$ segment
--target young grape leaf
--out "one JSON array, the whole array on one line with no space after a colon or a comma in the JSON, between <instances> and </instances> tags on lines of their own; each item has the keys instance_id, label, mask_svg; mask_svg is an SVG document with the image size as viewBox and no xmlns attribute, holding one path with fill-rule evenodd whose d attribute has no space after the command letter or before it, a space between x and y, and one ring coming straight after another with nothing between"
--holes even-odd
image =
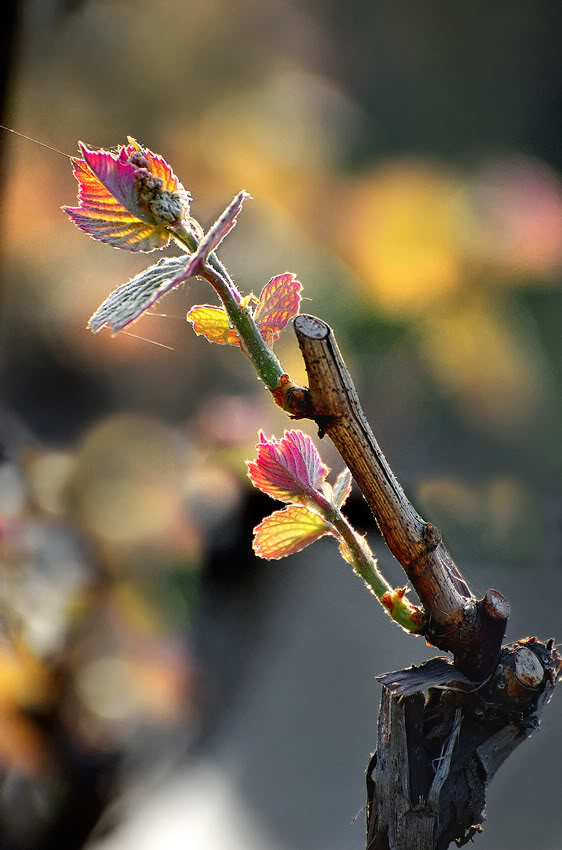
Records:
<instances>
[{"instance_id":1,"label":"young grape leaf","mask_svg":"<svg viewBox=\"0 0 562 850\"><path fill-rule=\"evenodd\" d=\"M190 256L184 256L162 259L117 288L109 295L89 319L87 327L95 333L107 325L116 333L135 320L164 294L185 279L185 272L190 263Z\"/></svg>"},{"instance_id":2,"label":"young grape leaf","mask_svg":"<svg viewBox=\"0 0 562 850\"><path fill-rule=\"evenodd\" d=\"M257 445L258 454L255 461L248 462L248 474L254 486L276 499L288 502L307 502L316 491L322 493L324 482L328 469L322 462L312 439L299 430L284 431L284 436L279 442L275 439L267 440L263 432L259 433L260 441Z\"/></svg>"},{"instance_id":3,"label":"young grape leaf","mask_svg":"<svg viewBox=\"0 0 562 850\"><path fill-rule=\"evenodd\" d=\"M268 516L254 529L253 548L257 556L267 559L279 559L299 551L324 536L333 532L329 524L320 516L301 506L295 505L291 505Z\"/></svg>"},{"instance_id":4,"label":"young grape leaf","mask_svg":"<svg viewBox=\"0 0 562 850\"><path fill-rule=\"evenodd\" d=\"M210 305L198 305L190 310L187 314L187 320L192 324L194 332L198 335L202 335L210 342L222 344L240 345L240 338L236 330L230 327L227 315L222 307Z\"/></svg>"},{"instance_id":5,"label":"young grape leaf","mask_svg":"<svg viewBox=\"0 0 562 850\"><path fill-rule=\"evenodd\" d=\"M301 301L300 294L302 286L293 274L287 273L272 278L262 290L254 315L257 324L267 344L271 347L289 320L298 313ZM207 305L198 305L189 311L186 318L192 323L195 333L206 337L208 341L223 344L240 345L240 337L236 330L230 327L224 308ZM240 207L247 194L242 191L231 205L231 209L239 198ZM214 227L218 226L221 220L219 220ZM226 232L232 228L232 223Z\"/></svg>"},{"instance_id":6,"label":"young grape leaf","mask_svg":"<svg viewBox=\"0 0 562 850\"><path fill-rule=\"evenodd\" d=\"M252 196L244 190L241 190L212 226L202 240L199 246L199 255L202 262L206 262L210 253L211 253L218 247L225 237L236 224L237 217L242 207L244 200L251 199Z\"/></svg>"},{"instance_id":7,"label":"young grape leaf","mask_svg":"<svg viewBox=\"0 0 562 850\"><path fill-rule=\"evenodd\" d=\"M351 491L352 487L352 477L350 471L346 466L338 475L333 486L333 502L339 509L343 506Z\"/></svg>"},{"instance_id":8,"label":"young grape leaf","mask_svg":"<svg viewBox=\"0 0 562 850\"><path fill-rule=\"evenodd\" d=\"M258 303L254 313L254 318L267 344L271 347L275 341L279 338L280 334L290 319L297 315L300 309L302 285L292 273L283 273L272 278L264 287L260 295Z\"/></svg>"},{"instance_id":9,"label":"young grape leaf","mask_svg":"<svg viewBox=\"0 0 562 850\"><path fill-rule=\"evenodd\" d=\"M78 143L84 159L73 158L73 173L78 182L78 207L62 207L77 226L93 238L119 248L132 251L150 252L168 246L170 236L167 228L188 218L190 197L167 163L158 155L129 138L129 144L120 146L117 153L105 150L90 150L83 142Z\"/></svg>"}]
</instances>

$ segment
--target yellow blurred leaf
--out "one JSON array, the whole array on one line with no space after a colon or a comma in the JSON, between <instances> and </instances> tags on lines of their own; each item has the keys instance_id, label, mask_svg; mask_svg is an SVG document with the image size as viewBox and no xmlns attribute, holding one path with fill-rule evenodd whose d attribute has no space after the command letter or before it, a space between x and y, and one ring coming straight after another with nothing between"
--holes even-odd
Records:
<instances>
[{"instance_id":1,"label":"yellow blurred leaf","mask_svg":"<svg viewBox=\"0 0 562 850\"><path fill-rule=\"evenodd\" d=\"M492 302L477 297L447 306L445 310L429 312L422 326L422 349L434 373L446 389L457 401L466 417L491 427L515 431L529 421L541 407L544 396L544 368L539 360L539 354L531 336L526 338L524 325L511 322L509 316L496 310Z\"/></svg>"},{"instance_id":2,"label":"yellow blurred leaf","mask_svg":"<svg viewBox=\"0 0 562 850\"><path fill-rule=\"evenodd\" d=\"M364 282L366 290L380 308L391 314L410 316L423 313L433 306L436 301L456 290L459 285L463 217L462 198L456 178L443 169L439 170L426 164L407 161L386 166L363 176L350 191L347 202L342 205L340 227L336 230L340 248Z\"/></svg>"}]
</instances>

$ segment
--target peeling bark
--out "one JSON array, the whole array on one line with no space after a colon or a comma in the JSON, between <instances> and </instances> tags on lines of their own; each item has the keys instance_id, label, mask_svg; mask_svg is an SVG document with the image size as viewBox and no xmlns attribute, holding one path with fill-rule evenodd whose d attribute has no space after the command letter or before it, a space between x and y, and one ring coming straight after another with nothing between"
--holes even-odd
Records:
<instances>
[{"instance_id":1,"label":"peeling bark","mask_svg":"<svg viewBox=\"0 0 562 850\"><path fill-rule=\"evenodd\" d=\"M551 696L562 665L562 659L552 645L534 641L530 643L521 642L504 648L495 674L482 687L472 683L444 658L433 659L425 664L377 677L384 686L378 725L378 745L367 772L367 850L444 850L454 841L460 847L482 830L485 814L486 788L501 765L511 754L539 725L542 713ZM512 673L520 664L533 667L533 684L510 696Z\"/></svg>"}]
</instances>

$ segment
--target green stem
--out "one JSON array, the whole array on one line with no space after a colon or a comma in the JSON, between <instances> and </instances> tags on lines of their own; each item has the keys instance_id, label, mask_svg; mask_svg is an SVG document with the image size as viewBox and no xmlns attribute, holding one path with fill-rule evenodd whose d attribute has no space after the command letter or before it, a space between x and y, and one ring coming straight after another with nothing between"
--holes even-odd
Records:
<instances>
[{"instance_id":1,"label":"green stem","mask_svg":"<svg viewBox=\"0 0 562 850\"><path fill-rule=\"evenodd\" d=\"M259 377L270 390L276 390L281 384L281 378L285 373L278 359L266 343L250 311L242 305L242 298L230 275L215 253L211 253L206 264L201 269L199 275L207 280L215 290L221 301L231 324L238 332L242 341L243 349L253 364ZM198 247L193 234L183 228L178 228L172 233L182 247L192 253Z\"/></svg>"},{"instance_id":2,"label":"green stem","mask_svg":"<svg viewBox=\"0 0 562 850\"><path fill-rule=\"evenodd\" d=\"M208 264L218 275L224 279L238 304L242 301L242 297L229 274L226 268L219 259L214 251L209 257Z\"/></svg>"},{"instance_id":3,"label":"green stem","mask_svg":"<svg viewBox=\"0 0 562 850\"><path fill-rule=\"evenodd\" d=\"M213 287L221 300L230 322L238 332L242 341L243 349L253 364L259 377L271 391L281 386L281 378L285 374L280 362L263 338L259 329L250 311L239 302L236 297L237 293L227 274L220 273L209 263L201 270L201 274Z\"/></svg>"},{"instance_id":4,"label":"green stem","mask_svg":"<svg viewBox=\"0 0 562 850\"><path fill-rule=\"evenodd\" d=\"M345 545L350 555L354 571L362 577L368 587L379 600L387 612L401 627L410 632L419 632L421 626L419 612L402 593L393 589L378 569L376 561L365 539L356 532L339 509L315 491L313 497L314 501L320 508L324 517L335 529L340 539Z\"/></svg>"}]
</instances>

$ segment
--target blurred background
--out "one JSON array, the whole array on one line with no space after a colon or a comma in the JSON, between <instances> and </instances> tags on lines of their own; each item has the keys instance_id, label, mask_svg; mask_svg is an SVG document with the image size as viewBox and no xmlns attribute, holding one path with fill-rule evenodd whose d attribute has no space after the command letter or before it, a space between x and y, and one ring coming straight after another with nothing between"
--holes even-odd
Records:
<instances>
[{"instance_id":1,"label":"blurred background","mask_svg":"<svg viewBox=\"0 0 562 850\"><path fill-rule=\"evenodd\" d=\"M239 353L196 339L184 316L192 305L214 300L206 283L194 280L165 298L130 330L139 337L85 331L87 319L111 290L159 258L113 250L83 236L58 208L75 202L76 185L66 156L1 131L2 207L0 466L0 847L4 850L174 850L179 847L206 850L361 850L364 846L364 768L375 745L379 692L374 676L436 654L392 624L327 540L284 562L260 562L251 554L251 529L277 505L249 487L244 460L253 457L258 427L279 437L288 425ZM421 515L437 524L475 594L498 587L513 605L507 639L562 634L562 401L562 6L545 0L502 0L486 3L247 0L27 0L4 11L1 122L69 155L78 141L111 148L131 136L165 157L194 198L193 215L207 226L241 187L254 195L220 253L243 293L258 292L274 273L294 271L304 285L304 308L333 325L377 438ZM539 731L513 755L491 785L481 850L560 850L562 821L558 803L562 737L556 696ZM369 537L391 582L403 582L356 491L347 513ZM305 378L290 328L275 348L294 380ZM318 448L336 474L343 464L326 440Z\"/></svg>"}]
</instances>

